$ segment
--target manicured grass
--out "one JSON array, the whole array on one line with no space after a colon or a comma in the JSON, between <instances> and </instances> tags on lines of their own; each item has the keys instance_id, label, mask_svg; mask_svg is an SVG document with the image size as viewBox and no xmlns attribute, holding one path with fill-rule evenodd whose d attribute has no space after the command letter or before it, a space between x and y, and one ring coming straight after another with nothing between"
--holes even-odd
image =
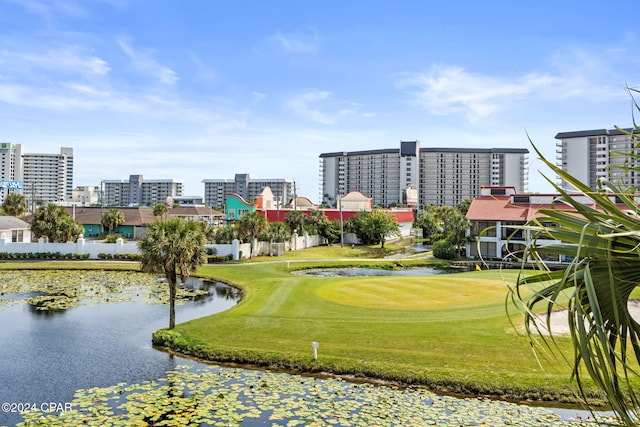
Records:
<instances>
[{"instance_id":1,"label":"manicured grass","mask_svg":"<svg viewBox=\"0 0 640 427\"><path fill-rule=\"evenodd\" d=\"M575 388L571 386L569 366L561 359L546 361L543 369L537 364L528 340L516 333L506 315L505 302L507 287L515 281L516 271L484 271L428 276L393 276L348 278L292 275L288 268L311 267L312 263L283 262L204 267L198 274L238 285L243 289L244 298L237 306L225 312L178 325L174 331L162 330L154 334L154 342L197 356L217 361L247 363L265 367L353 375L427 386L444 391L499 396L504 398L565 401L575 401ZM313 360L312 340L320 343L318 360ZM559 338L559 345L569 354L568 338ZM515 324L521 324L521 316L514 315ZM329 264L325 260L315 266Z\"/></svg>"},{"instance_id":2,"label":"manicured grass","mask_svg":"<svg viewBox=\"0 0 640 427\"><path fill-rule=\"evenodd\" d=\"M568 364L558 357L543 361L543 369L537 364L528 340L515 331L506 314L505 301L508 286L513 284L518 271L483 271L419 277L393 276L351 278L292 275L292 269L337 265L421 265L426 261L352 259L344 254L358 251L360 257L372 254L368 248L327 247L287 253L284 257L256 259L249 263L204 266L197 275L235 284L243 290L243 299L236 307L222 313L178 325L174 331L161 330L154 333L154 341L186 353L215 361L251 364L270 368L349 375L424 385L436 390L515 399L548 400L559 402L577 402ZM0 262L0 269L66 269L139 270L138 263L124 262L56 261L34 262ZM571 355L568 337L557 340L566 355ZM313 359L311 341L320 342L318 361ZM514 315L513 320L519 328L522 321L520 315ZM304 261L319 258L320 262Z\"/></svg>"}]
</instances>

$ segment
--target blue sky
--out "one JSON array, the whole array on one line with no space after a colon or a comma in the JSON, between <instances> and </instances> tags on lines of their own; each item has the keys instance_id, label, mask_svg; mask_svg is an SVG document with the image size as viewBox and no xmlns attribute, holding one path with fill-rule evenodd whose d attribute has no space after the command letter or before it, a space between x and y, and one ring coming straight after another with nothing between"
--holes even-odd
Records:
<instances>
[{"instance_id":1,"label":"blue sky","mask_svg":"<svg viewBox=\"0 0 640 427\"><path fill-rule=\"evenodd\" d=\"M317 202L319 193L319 157L321 153L398 147L401 140L420 140L421 147L502 147L531 148L528 137L551 159L555 159L555 136L558 132L632 125L631 99L625 87L640 87L639 34L633 18L639 6L633 1L402 1L361 1L51 0L0 0L0 141L23 144L27 152L57 153L62 145L75 148L74 185L97 185L103 179L128 179L130 174L142 174L147 179L183 179L187 195L203 195L202 179L233 178L235 173L247 173L254 178L283 178L297 181L299 193ZM529 191L550 191L541 175L542 165L532 152Z\"/></svg>"}]
</instances>

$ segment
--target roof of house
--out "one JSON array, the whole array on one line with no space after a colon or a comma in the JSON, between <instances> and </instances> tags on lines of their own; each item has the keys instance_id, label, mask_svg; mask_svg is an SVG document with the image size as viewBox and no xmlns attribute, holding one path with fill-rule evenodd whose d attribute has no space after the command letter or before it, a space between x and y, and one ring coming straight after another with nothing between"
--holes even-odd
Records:
<instances>
[{"instance_id":1,"label":"roof of house","mask_svg":"<svg viewBox=\"0 0 640 427\"><path fill-rule=\"evenodd\" d=\"M293 206L295 200L295 204L297 208L312 208L316 206L318 206L311 201L311 200L306 197L300 196L299 196L294 199L293 199L289 202L288 206Z\"/></svg>"},{"instance_id":2,"label":"roof of house","mask_svg":"<svg viewBox=\"0 0 640 427\"><path fill-rule=\"evenodd\" d=\"M469 220L476 221L503 221L526 222L540 216L539 209L552 209L572 211L575 209L564 203L512 203L513 196L481 196L473 199L466 216ZM594 204L584 204L595 209L599 207ZM620 205L620 209L626 209L626 206Z\"/></svg>"},{"instance_id":3,"label":"roof of house","mask_svg":"<svg viewBox=\"0 0 640 427\"><path fill-rule=\"evenodd\" d=\"M225 214L215 210L203 205L184 205L182 206L177 206L169 209L168 214L170 216L178 216L182 217L189 216L204 216L223 217Z\"/></svg>"},{"instance_id":4,"label":"roof of house","mask_svg":"<svg viewBox=\"0 0 640 427\"><path fill-rule=\"evenodd\" d=\"M24 229L30 229L30 224L16 217L12 216L0 216L0 230Z\"/></svg>"},{"instance_id":5,"label":"roof of house","mask_svg":"<svg viewBox=\"0 0 640 427\"><path fill-rule=\"evenodd\" d=\"M72 216L75 216L75 220L81 224L102 224L103 212L107 210L100 207L71 207L67 207L63 208ZM153 208L116 208L121 212L122 212L125 219L123 225L136 226L148 225L156 219L153 214Z\"/></svg>"},{"instance_id":6,"label":"roof of house","mask_svg":"<svg viewBox=\"0 0 640 427\"><path fill-rule=\"evenodd\" d=\"M278 210L274 209L262 210L260 212L267 217L268 222L283 222L286 214L294 210L291 209L282 209ZM414 221L414 216L412 210L388 210L387 212L391 213L399 223L406 223ZM329 221L340 221L340 210L336 209L321 209L321 210ZM355 216L360 211L346 210L342 210L342 217L343 221ZM308 216L312 215L310 210L297 210Z\"/></svg>"},{"instance_id":7,"label":"roof of house","mask_svg":"<svg viewBox=\"0 0 640 427\"><path fill-rule=\"evenodd\" d=\"M366 196L362 193L363 192L353 190L349 192L345 195L340 198L343 201L370 201L374 198Z\"/></svg>"}]
</instances>

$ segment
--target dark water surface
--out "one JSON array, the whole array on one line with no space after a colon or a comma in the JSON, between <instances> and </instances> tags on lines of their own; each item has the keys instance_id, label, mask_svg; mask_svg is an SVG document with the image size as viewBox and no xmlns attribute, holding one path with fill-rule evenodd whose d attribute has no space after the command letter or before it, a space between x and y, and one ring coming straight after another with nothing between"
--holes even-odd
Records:
<instances>
[{"instance_id":1,"label":"dark water surface","mask_svg":"<svg viewBox=\"0 0 640 427\"><path fill-rule=\"evenodd\" d=\"M172 356L151 347L151 332L168 325L169 309L167 305L142 302L103 303L95 305L74 307L62 312L36 312L27 304L21 303L10 306L0 306L0 403L33 404L39 407L44 403L65 403L71 401L76 389L109 386L122 382L134 383L163 377L178 365L190 365L207 366L190 360ZM176 307L176 319L177 323L205 316L228 309L237 303L239 296L233 289L224 284L190 279L188 285L210 290L210 294L196 301L190 301ZM2 411L0 415L0 425L13 425L22 419L17 413Z\"/></svg>"},{"instance_id":2,"label":"dark water surface","mask_svg":"<svg viewBox=\"0 0 640 427\"><path fill-rule=\"evenodd\" d=\"M337 276L348 277L371 276L419 276L441 274L447 274L458 273L468 271L468 269L458 268L453 268L443 269L427 267L416 267L396 269L373 268L365 267L338 267L336 268L325 268L301 270L296 272L297 274L319 276Z\"/></svg>"}]
</instances>

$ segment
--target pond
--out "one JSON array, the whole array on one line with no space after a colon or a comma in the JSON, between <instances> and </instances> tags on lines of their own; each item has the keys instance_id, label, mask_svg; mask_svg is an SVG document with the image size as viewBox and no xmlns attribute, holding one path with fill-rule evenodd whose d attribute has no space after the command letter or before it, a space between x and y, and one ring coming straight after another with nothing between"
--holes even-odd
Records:
<instances>
[{"instance_id":1,"label":"pond","mask_svg":"<svg viewBox=\"0 0 640 427\"><path fill-rule=\"evenodd\" d=\"M41 282L42 272L0 272L0 342L0 402L18 403L33 402L70 402L77 388L104 387L123 382L138 382L162 377L178 365L197 365L191 360L174 357L152 348L151 335L153 331L168 325L168 305L162 304L167 285L155 279L149 284L148 275L126 272L69 272L46 272L46 286L50 289L53 284L59 284L59 291L69 294L80 293L85 297L79 306L60 311L39 310L26 303L26 299L43 293L42 291L23 293L25 283L30 280ZM187 286L203 292L176 307L176 321L182 322L228 309L237 303L239 296L235 289L224 284L190 279ZM19 418L16 413L0 412L0 424L14 425ZM85 285L73 287L74 281L81 281Z\"/></svg>"},{"instance_id":2,"label":"pond","mask_svg":"<svg viewBox=\"0 0 640 427\"><path fill-rule=\"evenodd\" d=\"M462 272L469 270L462 268L445 268L421 267L399 268L394 269L361 267L340 267L336 268L324 268L300 270L295 272L295 274L318 276L340 276L347 277L370 276L419 276L441 274L449 274Z\"/></svg>"},{"instance_id":3,"label":"pond","mask_svg":"<svg viewBox=\"0 0 640 427\"><path fill-rule=\"evenodd\" d=\"M84 297L81 304L65 310L40 310L26 303L27 299L45 293L40 285L34 287L35 292L25 293L24 282L35 281L38 274L0 272L0 338L0 425L14 425L24 418L13 409L28 407L51 410L56 418L42 419L46 424L79 425L87 414L115 425L123 426L172 419L182 426L188 420L202 426L223 424L249 426L278 425L490 425L581 425L563 420L550 410L482 399L461 399L436 395L424 389L402 389L351 383L336 379L321 379L270 372L212 366L169 355L150 347L151 332L167 325L169 309L163 303L166 284L155 282L134 286L149 276L133 273L47 273L46 289ZM181 322L230 308L237 302L238 295L224 284L189 280L189 288L202 291L182 298L185 302L177 307L177 321ZM24 416L35 423L42 415L39 411ZM74 280L82 282L81 286L68 285Z\"/></svg>"}]
</instances>

